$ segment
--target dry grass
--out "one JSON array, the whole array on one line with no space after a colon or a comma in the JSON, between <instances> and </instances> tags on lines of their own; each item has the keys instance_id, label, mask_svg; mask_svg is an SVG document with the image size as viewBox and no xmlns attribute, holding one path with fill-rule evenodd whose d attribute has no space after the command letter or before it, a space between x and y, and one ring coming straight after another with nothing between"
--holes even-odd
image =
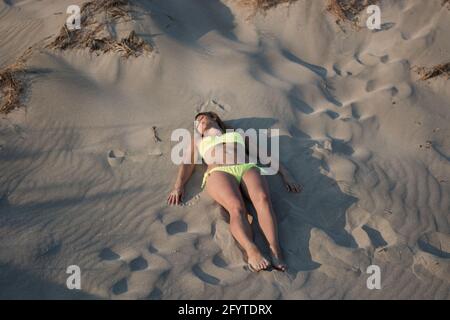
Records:
<instances>
[{"instance_id":1,"label":"dry grass","mask_svg":"<svg viewBox=\"0 0 450 320\"><path fill-rule=\"evenodd\" d=\"M416 68L417 73L422 77L420 79L425 81L431 79L438 77L445 76L449 79L450 79L450 61L449 63L441 64L435 66L431 68L420 67Z\"/></svg>"},{"instance_id":2,"label":"dry grass","mask_svg":"<svg viewBox=\"0 0 450 320\"><path fill-rule=\"evenodd\" d=\"M111 31L119 20L127 21L132 19L129 4L129 0L94 0L84 4L81 9L81 23L83 28L80 30L70 30L64 25L57 37L49 44L45 46L47 48L61 50L80 48L88 48L92 51L111 52L119 52L123 57L138 56L147 52L153 51L153 47L141 38L132 30L127 36L119 40L114 39ZM42 48L42 43L38 43L24 52L12 65L0 70L0 114L6 114L22 106L22 97L26 90L27 84L27 80L26 75L28 71L25 64L35 48Z\"/></svg>"},{"instance_id":3,"label":"dry grass","mask_svg":"<svg viewBox=\"0 0 450 320\"><path fill-rule=\"evenodd\" d=\"M15 63L1 70L0 71L0 114L7 114L17 108L21 107L21 97L25 90L25 85L24 76L26 72L26 63L27 59L31 56L32 51L32 47L30 47L17 59Z\"/></svg>"},{"instance_id":4,"label":"dry grass","mask_svg":"<svg viewBox=\"0 0 450 320\"><path fill-rule=\"evenodd\" d=\"M24 90L22 81L20 80L22 71L7 68L0 71L0 113L6 114L17 108L21 106L20 98Z\"/></svg>"},{"instance_id":5,"label":"dry grass","mask_svg":"<svg viewBox=\"0 0 450 320\"><path fill-rule=\"evenodd\" d=\"M115 52L119 52L122 56L127 58L131 56L137 57L145 52L150 52L154 49L142 39L138 37L134 31L131 31L129 35L125 38L121 39L120 41L116 41L108 38L94 39L90 44L90 51L101 51L105 53L110 51Z\"/></svg>"},{"instance_id":6,"label":"dry grass","mask_svg":"<svg viewBox=\"0 0 450 320\"><path fill-rule=\"evenodd\" d=\"M240 5L244 6L249 7L255 10L260 10L264 11L272 8L280 4L285 3L291 3L297 0L237 0Z\"/></svg>"},{"instance_id":7,"label":"dry grass","mask_svg":"<svg viewBox=\"0 0 450 320\"><path fill-rule=\"evenodd\" d=\"M153 47L141 38L133 31L126 37L118 40L113 36L111 31L119 20L132 20L128 0L96 0L84 4L81 9L81 21L82 29L78 30L69 30L65 24L54 41L47 46L47 48L59 50L76 49L84 49L88 48L92 51L105 53L110 52L118 52L124 57L139 56L147 52L153 51ZM102 14L105 19L100 19Z\"/></svg>"},{"instance_id":8,"label":"dry grass","mask_svg":"<svg viewBox=\"0 0 450 320\"><path fill-rule=\"evenodd\" d=\"M344 22L349 22L355 25L358 23L358 17L361 12L370 5L376 4L379 0L328 0L327 6L326 10L336 17L336 23L340 24Z\"/></svg>"}]
</instances>

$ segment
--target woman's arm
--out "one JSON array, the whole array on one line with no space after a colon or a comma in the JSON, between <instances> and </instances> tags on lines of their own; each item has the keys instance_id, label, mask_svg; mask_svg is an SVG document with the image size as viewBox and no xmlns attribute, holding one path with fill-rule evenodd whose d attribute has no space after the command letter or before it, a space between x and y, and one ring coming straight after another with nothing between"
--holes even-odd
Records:
<instances>
[{"instance_id":1,"label":"woman's arm","mask_svg":"<svg viewBox=\"0 0 450 320\"><path fill-rule=\"evenodd\" d=\"M191 176L195 167L195 164L180 164L179 168L176 181L174 187L167 200L169 205L178 205L181 203L184 193L184 187L187 182Z\"/></svg>"},{"instance_id":2,"label":"woman's arm","mask_svg":"<svg viewBox=\"0 0 450 320\"><path fill-rule=\"evenodd\" d=\"M303 187L298 183L295 180L287 168L283 165L279 159L277 159L277 160L279 164L279 168L278 173L282 179L287 191L290 192L299 193L302 191ZM250 151L250 141L247 136L245 140L246 146L246 154L249 155ZM256 147L257 151L256 150L257 154L256 156L258 162L259 160L259 156L260 146L259 143ZM262 150L265 154L267 154L267 150Z\"/></svg>"},{"instance_id":3,"label":"woman's arm","mask_svg":"<svg viewBox=\"0 0 450 320\"><path fill-rule=\"evenodd\" d=\"M298 183L295 180L287 169L280 161L279 164L279 169L278 173L281 177L286 188L288 192L300 193L302 191L303 187Z\"/></svg>"},{"instance_id":4,"label":"woman's arm","mask_svg":"<svg viewBox=\"0 0 450 320\"><path fill-rule=\"evenodd\" d=\"M186 163L180 164L177 175L176 181L173 189L170 193L168 197L167 201L169 205L178 205L181 203L184 193L184 187L187 182L192 175L195 167L196 159L195 147L194 140L191 141L190 149L188 153L190 156L190 160Z\"/></svg>"}]
</instances>

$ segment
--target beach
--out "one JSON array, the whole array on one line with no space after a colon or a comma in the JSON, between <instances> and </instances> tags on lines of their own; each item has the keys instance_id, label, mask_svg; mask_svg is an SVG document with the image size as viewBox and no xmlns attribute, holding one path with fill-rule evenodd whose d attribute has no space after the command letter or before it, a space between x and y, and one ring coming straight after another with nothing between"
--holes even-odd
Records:
<instances>
[{"instance_id":1,"label":"beach","mask_svg":"<svg viewBox=\"0 0 450 320\"><path fill-rule=\"evenodd\" d=\"M450 85L448 65L450 61L450 4L442 0L373 1L381 10L381 28L372 30L366 26L368 2L355 12L337 11L329 0L266 1L212 0L148 0L120 1L108 7L80 0L0 0L0 206L0 299L280 299L284 300L347 299L450 299ZM288 271L250 272L230 232L227 214L200 186L206 166L198 165L187 185L183 206L170 207L166 201L175 181L177 167L171 159L173 131L180 128L193 129L194 116L201 111L214 111L230 126L245 129L279 129L280 159L304 188L301 194L288 194L278 176L267 176ZM65 27L69 5L81 6L81 29L73 31ZM67 267L76 265L81 273L81 289L69 289ZM380 288L369 287L370 265L380 274ZM255 222L256 243L264 249L264 241Z\"/></svg>"}]
</instances>

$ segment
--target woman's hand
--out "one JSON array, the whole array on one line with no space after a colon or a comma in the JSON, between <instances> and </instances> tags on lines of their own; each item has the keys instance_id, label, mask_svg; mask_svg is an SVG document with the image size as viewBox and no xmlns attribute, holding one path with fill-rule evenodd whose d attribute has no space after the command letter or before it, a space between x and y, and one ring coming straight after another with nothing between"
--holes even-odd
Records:
<instances>
[{"instance_id":1,"label":"woman's hand","mask_svg":"<svg viewBox=\"0 0 450 320\"><path fill-rule=\"evenodd\" d=\"M280 161L279 166L279 173L282 179L284 184L287 191L288 192L299 193L304 189L301 185L297 183L291 174L286 167L285 168Z\"/></svg>"},{"instance_id":2,"label":"woman's hand","mask_svg":"<svg viewBox=\"0 0 450 320\"><path fill-rule=\"evenodd\" d=\"M167 202L170 205L177 205L181 204L182 199L184 194L184 188L176 188L169 194Z\"/></svg>"},{"instance_id":3,"label":"woman's hand","mask_svg":"<svg viewBox=\"0 0 450 320\"><path fill-rule=\"evenodd\" d=\"M303 187L294 180L291 176L286 176L288 177L283 177L283 182L288 192L299 193L303 190Z\"/></svg>"}]
</instances>

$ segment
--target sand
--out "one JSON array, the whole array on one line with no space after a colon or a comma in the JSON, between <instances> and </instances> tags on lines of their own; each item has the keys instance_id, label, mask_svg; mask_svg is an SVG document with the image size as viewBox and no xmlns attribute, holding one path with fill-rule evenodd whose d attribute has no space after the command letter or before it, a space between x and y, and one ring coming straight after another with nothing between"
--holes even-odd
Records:
<instances>
[{"instance_id":1,"label":"sand","mask_svg":"<svg viewBox=\"0 0 450 320\"><path fill-rule=\"evenodd\" d=\"M450 81L444 76L422 81L415 67L430 67L450 61L450 11L437 0L381 1L382 30L370 31L364 25L366 13L361 13L360 29L347 22L336 24L336 18L326 11L326 0L299 0L257 12L232 0L176 0L134 1L131 20L112 25L119 39L134 31L154 48L148 53L126 59L116 52L96 53L87 49L53 50L44 47L58 36L66 18L66 8L83 0L0 1L0 69L12 64L31 45L34 51L27 61L22 106L0 117L0 299L450 299L450 125ZM170 159L172 130L192 127L193 115L200 110L214 110L236 128L280 128L281 159L305 189L301 195L286 194L278 177L268 177L289 272L249 273L228 230L226 215L199 186L204 167L199 166L187 187L186 205L169 208L165 202L178 170ZM81 291L66 288L67 267L74 264L81 268ZM366 284L369 265L378 265L381 272L381 289L369 290ZM153 139L154 125L161 141ZM264 244L259 234L257 244Z\"/></svg>"}]
</instances>

